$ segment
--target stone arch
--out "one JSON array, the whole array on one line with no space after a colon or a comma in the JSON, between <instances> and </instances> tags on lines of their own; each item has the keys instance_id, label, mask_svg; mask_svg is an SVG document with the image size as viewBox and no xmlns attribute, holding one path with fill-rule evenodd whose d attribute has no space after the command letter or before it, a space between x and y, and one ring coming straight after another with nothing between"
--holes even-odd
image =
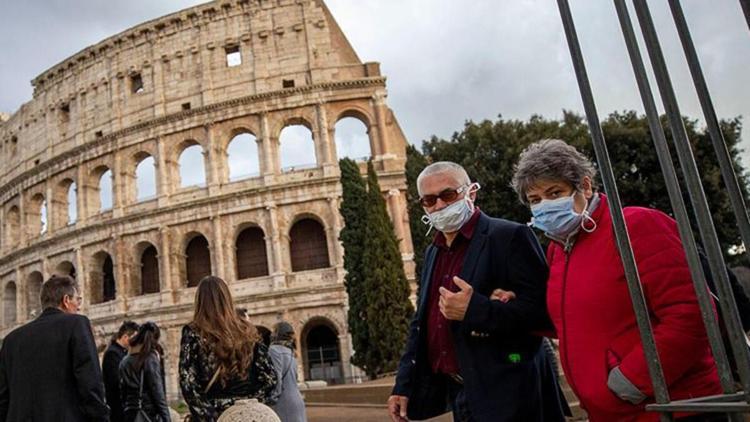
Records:
<instances>
[{"instance_id":1,"label":"stone arch","mask_svg":"<svg viewBox=\"0 0 750 422\"><path fill-rule=\"evenodd\" d=\"M97 304L115 300L117 295L116 288L116 283L114 271L114 262L110 254L105 251L100 251L92 256L92 262L89 279L90 283L90 292L91 296L90 300L92 304Z\"/></svg>"},{"instance_id":2,"label":"stone arch","mask_svg":"<svg viewBox=\"0 0 750 422\"><path fill-rule=\"evenodd\" d=\"M348 110L341 113L334 126L333 136L338 159L347 158L359 161L365 161L372 157L372 143L369 119L360 112L356 110Z\"/></svg>"},{"instance_id":3,"label":"stone arch","mask_svg":"<svg viewBox=\"0 0 750 422\"><path fill-rule=\"evenodd\" d=\"M324 380L331 384L344 383L344 378L342 360L341 345L339 340L340 330L330 319L320 316L316 316L307 321L301 331L301 349L306 380Z\"/></svg>"},{"instance_id":4,"label":"stone arch","mask_svg":"<svg viewBox=\"0 0 750 422\"><path fill-rule=\"evenodd\" d=\"M235 248L236 276L237 280L265 276L269 274L267 250L265 239L265 234L262 228L256 225L250 224L244 224L240 229L235 237Z\"/></svg>"},{"instance_id":5,"label":"stone arch","mask_svg":"<svg viewBox=\"0 0 750 422\"><path fill-rule=\"evenodd\" d=\"M329 267L330 263L328 251L328 245L326 233L324 225L318 219L313 216L304 215L297 218L289 230L290 254L291 267L293 272L309 270Z\"/></svg>"},{"instance_id":6,"label":"stone arch","mask_svg":"<svg viewBox=\"0 0 750 422\"><path fill-rule=\"evenodd\" d=\"M40 295L43 282L43 276L41 272L37 271L32 271L27 278L27 305L29 318L34 318L40 314L42 309Z\"/></svg>"},{"instance_id":7,"label":"stone arch","mask_svg":"<svg viewBox=\"0 0 750 422\"><path fill-rule=\"evenodd\" d=\"M242 128L236 128L231 132L231 136L226 145L224 157L227 164L227 169L226 180L231 182L257 176L261 173L259 152L257 138L255 134L248 129Z\"/></svg>"},{"instance_id":8,"label":"stone arch","mask_svg":"<svg viewBox=\"0 0 750 422\"><path fill-rule=\"evenodd\" d=\"M176 148L177 164L177 173L180 181L179 185L181 189L196 186L201 187L205 187L207 183L206 174L206 151L201 143L191 139L184 141Z\"/></svg>"},{"instance_id":9,"label":"stone arch","mask_svg":"<svg viewBox=\"0 0 750 422\"><path fill-rule=\"evenodd\" d=\"M76 280L77 277L77 272L74 264L69 261L61 261L55 268L55 274L63 276L69 276Z\"/></svg>"},{"instance_id":10,"label":"stone arch","mask_svg":"<svg viewBox=\"0 0 750 422\"><path fill-rule=\"evenodd\" d=\"M48 226L48 213L47 200L42 193L36 193L31 197L29 209L26 212L26 223L29 231L28 232L31 237L40 236L46 234Z\"/></svg>"},{"instance_id":11,"label":"stone arch","mask_svg":"<svg viewBox=\"0 0 750 422\"><path fill-rule=\"evenodd\" d=\"M186 237L184 244L184 277L187 287L196 287L202 278L212 274L211 257L210 245L207 238L202 234L198 232L191 232Z\"/></svg>"},{"instance_id":12,"label":"stone arch","mask_svg":"<svg viewBox=\"0 0 750 422\"><path fill-rule=\"evenodd\" d=\"M135 284L135 295L141 295L160 292L159 257L157 247L150 242L144 241L136 245L135 255L138 259L136 273L138 278Z\"/></svg>"},{"instance_id":13,"label":"stone arch","mask_svg":"<svg viewBox=\"0 0 750 422\"><path fill-rule=\"evenodd\" d=\"M12 247L19 244L20 236L20 212L19 207L14 205L5 214L4 230L5 240L4 245L7 247Z\"/></svg>"},{"instance_id":14,"label":"stone arch","mask_svg":"<svg viewBox=\"0 0 750 422\"><path fill-rule=\"evenodd\" d=\"M15 281L10 281L5 286L3 292L3 324L5 327L9 327L17 322L17 289Z\"/></svg>"},{"instance_id":15,"label":"stone arch","mask_svg":"<svg viewBox=\"0 0 750 422\"><path fill-rule=\"evenodd\" d=\"M136 202L142 202L155 199L157 195L157 185L156 162L153 155L142 151L133 155L133 161L135 164L133 172L134 176L134 184L131 193Z\"/></svg>"},{"instance_id":16,"label":"stone arch","mask_svg":"<svg viewBox=\"0 0 750 422\"><path fill-rule=\"evenodd\" d=\"M91 181L92 193L91 198L92 204L92 208L98 210L98 212L105 212L112 209L114 201L113 183L114 183L112 170L107 165L102 165L95 168L91 173Z\"/></svg>"},{"instance_id":17,"label":"stone arch","mask_svg":"<svg viewBox=\"0 0 750 422\"><path fill-rule=\"evenodd\" d=\"M313 125L304 118L298 117L294 117L286 120L278 135L280 167L283 172L316 167L319 161L316 150L316 139L313 129Z\"/></svg>"},{"instance_id":18,"label":"stone arch","mask_svg":"<svg viewBox=\"0 0 750 422\"><path fill-rule=\"evenodd\" d=\"M65 178L58 183L54 191L53 204L52 210L54 214L53 217L54 227L63 227L74 224L77 220L78 216L77 199L77 185L74 179L70 178Z\"/></svg>"}]
</instances>

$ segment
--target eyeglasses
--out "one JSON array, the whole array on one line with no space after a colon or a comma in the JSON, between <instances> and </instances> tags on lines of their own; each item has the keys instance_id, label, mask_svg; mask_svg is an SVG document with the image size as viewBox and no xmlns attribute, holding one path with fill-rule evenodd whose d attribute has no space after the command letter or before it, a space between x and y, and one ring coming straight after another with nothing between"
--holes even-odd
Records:
<instances>
[{"instance_id":1,"label":"eyeglasses","mask_svg":"<svg viewBox=\"0 0 750 422\"><path fill-rule=\"evenodd\" d=\"M446 189L441 192L437 195L426 195L420 198L419 199L419 203L424 207L430 207L434 206L438 198L442 200L445 203L450 203L456 200L456 199L461 193L465 192L469 185L465 185L455 189Z\"/></svg>"}]
</instances>

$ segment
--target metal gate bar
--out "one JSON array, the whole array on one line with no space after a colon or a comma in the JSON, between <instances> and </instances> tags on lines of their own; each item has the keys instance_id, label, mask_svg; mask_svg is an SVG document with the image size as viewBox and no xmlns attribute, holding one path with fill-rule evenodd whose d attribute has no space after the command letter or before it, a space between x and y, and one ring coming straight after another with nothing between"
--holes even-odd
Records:
<instances>
[{"instance_id":1,"label":"metal gate bar","mask_svg":"<svg viewBox=\"0 0 750 422\"><path fill-rule=\"evenodd\" d=\"M557 0L560 12L588 123L596 156L605 190L607 192L617 245L623 264L629 292L631 297L640 334L646 355L649 373L653 383L657 403L669 403L669 397L664 377L657 352L650 322L636 264L630 244L628 233L625 224L621 203L617 189L614 175L601 128L585 66L569 5L567 0ZM671 415L664 413L660 416L662 421L672 421Z\"/></svg>"},{"instance_id":2,"label":"metal gate bar","mask_svg":"<svg viewBox=\"0 0 750 422\"><path fill-rule=\"evenodd\" d=\"M750 0L740 0L740 3L747 23L749 28L750 28Z\"/></svg>"},{"instance_id":3,"label":"metal gate bar","mask_svg":"<svg viewBox=\"0 0 750 422\"><path fill-rule=\"evenodd\" d=\"M750 222L737 178L734 171L733 164L724 139L715 110L694 44L692 40L681 4L679 0L670 0L668 1L688 64L689 68L698 96L710 136L719 164L723 180L729 195L730 200L738 225L742 241L746 246L750 248Z\"/></svg>"},{"instance_id":4,"label":"metal gate bar","mask_svg":"<svg viewBox=\"0 0 750 422\"><path fill-rule=\"evenodd\" d=\"M718 292L723 318L730 340L741 381L746 395L746 401L750 402L750 369L748 351L741 325L735 300L731 290L726 267L699 174L687 136L682 118L653 22L645 0L633 0L659 89L672 132L673 140L685 178L685 182L692 204L699 230Z\"/></svg>"},{"instance_id":5,"label":"metal gate bar","mask_svg":"<svg viewBox=\"0 0 750 422\"><path fill-rule=\"evenodd\" d=\"M644 107L670 201L678 226L681 239L685 249L690 271L704 324L706 328L712 350L715 357L722 388L725 393L732 393L736 391L730 365L726 353L711 299L706 289L706 282L697 247L669 148L660 120L650 85L625 0L614 0L614 2Z\"/></svg>"}]
</instances>

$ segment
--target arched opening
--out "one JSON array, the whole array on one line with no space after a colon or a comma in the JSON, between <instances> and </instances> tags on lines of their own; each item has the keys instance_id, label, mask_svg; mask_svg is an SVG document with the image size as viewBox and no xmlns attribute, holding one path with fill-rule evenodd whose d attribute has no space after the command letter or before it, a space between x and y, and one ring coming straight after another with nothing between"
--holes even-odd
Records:
<instances>
[{"instance_id":1,"label":"arched opening","mask_svg":"<svg viewBox=\"0 0 750 422\"><path fill-rule=\"evenodd\" d=\"M141 285L140 294L145 294L156 293L160 291L159 267L156 247L148 243L148 246L143 251L140 258L141 276Z\"/></svg>"},{"instance_id":2,"label":"arched opening","mask_svg":"<svg viewBox=\"0 0 750 422\"><path fill-rule=\"evenodd\" d=\"M90 277L90 283L91 303L94 304L102 303L114 300L116 297L116 282L114 274L113 258L106 252L100 251L93 256Z\"/></svg>"},{"instance_id":3,"label":"arched opening","mask_svg":"<svg viewBox=\"0 0 750 422\"><path fill-rule=\"evenodd\" d=\"M63 261L57 265L55 270L55 274L63 276L69 276L75 280L77 275L75 266L69 261Z\"/></svg>"},{"instance_id":4,"label":"arched opening","mask_svg":"<svg viewBox=\"0 0 750 422\"><path fill-rule=\"evenodd\" d=\"M142 157L138 157L135 171L136 183L136 201L141 202L153 199L156 197L156 176L155 161L153 157L149 155L143 155Z\"/></svg>"},{"instance_id":5,"label":"arched opening","mask_svg":"<svg viewBox=\"0 0 750 422\"><path fill-rule=\"evenodd\" d=\"M315 220L310 218L305 218L295 223L290 231L290 244L292 271L295 272L329 267L329 260L326 235L323 226Z\"/></svg>"},{"instance_id":6,"label":"arched opening","mask_svg":"<svg viewBox=\"0 0 750 422\"><path fill-rule=\"evenodd\" d=\"M41 236L47 232L47 202L45 197L40 193L36 193L31 199L30 206L28 210L27 209L26 221L28 225L28 233L32 236Z\"/></svg>"},{"instance_id":7,"label":"arched opening","mask_svg":"<svg viewBox=\"0 0 750 422\"><path fill-rule=\"evenodd\" d=\"M279 136L280 147L279 152L281 160L281 170L286 172L295 170L315 167L317 164L314 139L311 131L307 126L297 124L284 127Z\"/></svg>"},{"instance_id":8,"label":"arched opening","mask_svg":"<svg viewBox=\"0 0 750 422\"><path fill-rule=\"evenodd\" d=\"M112 171L106 167L101 167L94 172L98 174L97 189L99 194L95 196L99 201L99 212L104 212L112 209L113 205L113 182Z\"/></svg>"},{"instance_id":9,"label":"arched opening","mask_svg":"<svg viewBox=\"0 0 750 422\"><path fill-rule=\"evenodd\" d=\"M17 304L16 291L17 291L15 282L12 281L7 283L4 289L3 304L3 324L7 327L17 322L17 310L16 308Z\"/></svg>"},{"instance_id":10,"label":"arched opening","mask_svg":"<svg viewBox=\"0 0 750 422\"><path fill-rule=\"evenodd\" d=\"M40 295L43 282L43 275L38 271L34 271L27 277L27 292L28 314L29 318L34 318L40 314L42 309Z\"/></svg>"},{"instance_id":11,"label":"arched opening","mask_svg":"<svg viewBox=\"0 0 750 422\"><path fill-rule=\"evenodd\" d=\"M364 122L358 118L354 117L344 117L335 124L335 140L338 159L349 158L353 160L360 160L367 161L371 156L371 149L368 129Z\"/></svg>"},{"instance_id":12,"label":"arched opening","mask_svg":"<svg viewBox=\"0 0 750 422\"><path fill-rule=\"evenodd\" d=\"M204 156L204 152L202 146L198 144L193 144L183 150L179 157L178 163L179 167L180 185L182 188L194 186L205 186L206 182Z\"/></svg>"},{"instance_id":13,"label":"arched opening","mask_svg":"<svg viewBox=\"0 0 750 422\"><path fill-rule=\"evenodd\" d=\"M343 383L344 381L338 335L337 331L331 323L324 319L320 318L309 322L303 330L302 335L303 351L303 356L306 375L306 380L324 380L331 384Z\"/></svg>"},{"instance_id":14,"label":"arched opening","mask_svg":"<svg viewBox=\"0 0 750 422\"><path fill-rule=\"evenodd\" d=\"M75 224L78 218L77 199L77 186L75 182L73 182L68 186L67 193L67 224L71 225Z\"/></svg>"},{"instance_id":15,"label":"arched opening","mask_svg":"<svg viewBox=\"0 0 750 422\"><path fill-rule=\"evenodd\" d=\"M258 227L250 227L241 231L236 240L236 254L237 280L269 275L268 266L266 244L264 238L264 233L262 229Z\"/></svg>"},{"instance_id":16,"label":"arched opening","mask_svg":"<svg viewBox=\"0 0 750 422\"><path fill-rule=\"evenodd\" d=\"M4 232L5 238L3 243L7 247L12 247L18 244L20 239L19 233L20 227L20 212L18 206L13 206L8 211L5 216Z\"/></svg>"},{"instance_id":17,"label":"arched opening","mask_svg":"<svg viewBox=\"0 0 750 422\"><path fill-rule=\"evenodd\" d=\"M257 176L260 174L259 159L257 140L255 136L249 133L240 133L232 138L227 147L227 160L229 172L229 181L234 181Z\"/></svg>"},{"instance_id":18,"label":"arched opening","mask_svg":"<svg viewBox=\"0 0 750 422\"><path fill-rule=\"evenodd\" d=\"M209 245L207 239L201 235L197 235L190 240L187 245L185 250L186 260L186 272L187 286L192 287L197 286L201 279L206 276L211 275L212 272Z\"/></svg>"}]
</instances>

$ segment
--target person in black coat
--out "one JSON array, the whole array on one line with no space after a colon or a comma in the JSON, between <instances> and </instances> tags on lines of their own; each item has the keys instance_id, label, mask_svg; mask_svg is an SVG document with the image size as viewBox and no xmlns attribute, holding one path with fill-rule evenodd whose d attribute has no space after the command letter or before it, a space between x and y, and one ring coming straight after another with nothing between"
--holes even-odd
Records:
<instances>
[{"instance_id":1,"label":"person in black coat","mask_svg":"<svg viewBox=\"0 0 750 422\"><path fill-rule=\"evenodd\" d=\"M130 342L130 352L122 361L119 367L121 400L123 407L124 422L133 422L141 410L153 422L169 422L170 418L163 380L161 358L162 349L159 344L160 328L153 322L147 322L140 326L137 333Z\"/></svg>"},{"instance_id":2,"label":"person in black coat","mask_svg":"<svg viewBox=\"0 0 750 422\"><path fill-rule=\"evenodd\" d=\"M139 325L133 321L128 320L123 322L117 332L113 337L110 344L104 354L102 362L102 369L107 403L111 410L110 418L111 422L123 422L123 409L120 397L120 388L119 365L128 353L129 339L138 331Z\"/></svg>"},{"instance_id":3,"label":"person in black coat","mask_svg":"<svg viewBox=\"0 0 750 422\"><path fill-rule=\"evenodd\" d=\"M109 410L105 400L101 371L90 321L84 316L78 314L82 298L77 284L72 278L65 276L54 276L42 285L41 303L44 310L36 319L16 329L6 336L0 354L0 422L11 421L60 422L109 421Z\"/></svg>"},{"instance_id":4,"label":"person in black coat","mask_svg":"<svg viewBox=\"0 0 750 422\"><path fill-rule=\"evenodd\" d=\"M502 421L547 422L564 421L560 391L541 338L531 332L550 326L545 303L547 270L544 253L528 226L487 216L475 207L474 202L479 185L471 182L465 170L456 163L436 162L425 168L417 180L421 203L427 214L428 223L438 231L432 244L427 248L417 300L417 311L410 325L405 352L400 361L393 391L388 400L389 414L393 422L427 419L452 410L454 421ZM513 290L517 299L507 302L489 299L494 289Z\"/></svg>"}]
</instances>

